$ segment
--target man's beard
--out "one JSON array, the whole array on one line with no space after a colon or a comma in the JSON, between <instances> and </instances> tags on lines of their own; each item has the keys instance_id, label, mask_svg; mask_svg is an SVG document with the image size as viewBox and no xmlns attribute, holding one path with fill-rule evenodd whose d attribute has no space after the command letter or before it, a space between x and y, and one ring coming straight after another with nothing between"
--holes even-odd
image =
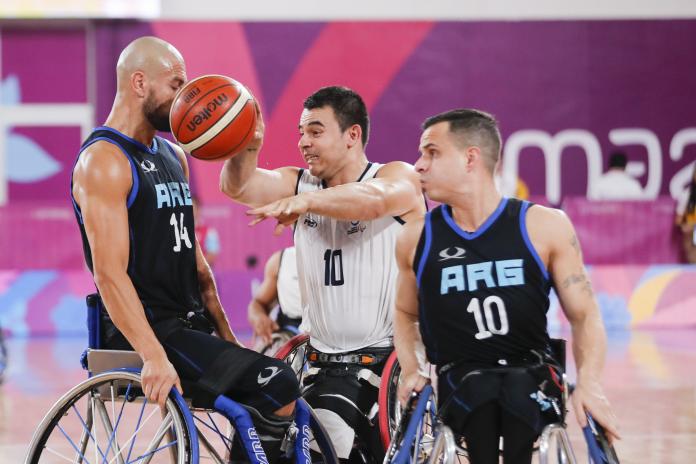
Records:
<instances>
[{"instance_id":1,"label":"man's beard","mask_svg":"<svg viewBox=\"0 0 696 464\"><path fill-rule=\"evenodd\" d=\"M168 102L157 105L153 98L151 96L146 99L143 110L145 116L149 122L156 130L164 132L171 132L171 128L169 118L169 110L171 106L171 102Z\"/></svg>"}]
</instances>

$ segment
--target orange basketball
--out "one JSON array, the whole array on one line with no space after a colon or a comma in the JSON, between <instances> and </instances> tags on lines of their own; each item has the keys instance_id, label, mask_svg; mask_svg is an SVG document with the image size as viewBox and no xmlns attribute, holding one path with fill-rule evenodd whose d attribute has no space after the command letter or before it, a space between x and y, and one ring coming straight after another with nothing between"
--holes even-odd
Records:
<instances>
[{"instance_id":1,"label":"orange basketball","mask_svg":"<svg viewBox=\"0 0 696 464\"><path fill-rule=\"evenodd\" d=\"M255 132L257 116L254 99L249 91L240 83L228 77L220 75L205 75L189 81L175 96L170 112L170 123L173 136L184 151L201 160L220 160L231 156L244 147L252 138Z\"/></svg>"}]
</instances>

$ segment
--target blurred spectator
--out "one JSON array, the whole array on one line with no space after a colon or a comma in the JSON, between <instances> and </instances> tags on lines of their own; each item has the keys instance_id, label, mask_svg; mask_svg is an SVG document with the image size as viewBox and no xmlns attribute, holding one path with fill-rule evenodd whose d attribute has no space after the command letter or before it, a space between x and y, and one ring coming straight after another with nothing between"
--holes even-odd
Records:
<instances>
[{"instance_id":1,"label":"blurred spectator","mask_svg":"<svg viewBox=\"0 0 696 464\"><path fill-rule=\"evenodd\" d=\"M682 235L682 246L687 262L692 263L696 263L696 163L694 163L694 168L690 185L682 193L677 200L676 217L676 224L680 227Z\"/></svg>"},{"instance_id":2,"label":"blurred spectator","mask_svg":"<svg viewBox=\"0 0 696 464\"><path fill-rule=\"evenodd\" d=\"M626 154L621 152L615 152L611 154L609 164L609 171L600 178L595 187L595 200L639 200L643 198L642 188L640 183L626 172L627 158Z\"/></svg>"},{"instance_id":3,"label":"blurred spectator","mask_svg":"<svg viewBox=\"0 0 696 464\"><path fill-rule=\"evenodd\" d=\"M501 194L505 197L511 197L523 200L529 200L529 189L526 183L520 178L514 174L504 173L502 167L502 163L499 163L494 178L495 184Z\"/></svg>"},{"instance_id":4,"label":"blurred spectator","mask_svg":"<svg viewBox=\"0 0 696 464\"><path fill-rule=\"evenodd\" d=\"M192 196L195 227L195 234L200 244L203 253L211 268L213 268L221 249L219 235L217 231L214 227L206 225L202 219L199 212L200 206L198 199Z\"/></svg>"}]
</instances>

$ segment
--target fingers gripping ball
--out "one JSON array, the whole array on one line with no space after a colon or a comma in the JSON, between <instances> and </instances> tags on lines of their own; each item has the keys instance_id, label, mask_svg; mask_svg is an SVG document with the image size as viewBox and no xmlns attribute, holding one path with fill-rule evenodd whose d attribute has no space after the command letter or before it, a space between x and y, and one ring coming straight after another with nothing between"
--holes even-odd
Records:
<instances>
[{"instance_id":1,"label":"fingers gripping ball","mask_svg":"<svg viewBox=\"0 0 696 464\"><path fill-rule=\"evenodd\" d=\"M240 151L253 138L256 127L257 117L253 96L245 86L231 78L220 75L205 75L189 81L175 96L170 113L170 122L173 136L181 147L193 156L203 160L221 160L229 157Z\"/></svg>"}]
</instances>

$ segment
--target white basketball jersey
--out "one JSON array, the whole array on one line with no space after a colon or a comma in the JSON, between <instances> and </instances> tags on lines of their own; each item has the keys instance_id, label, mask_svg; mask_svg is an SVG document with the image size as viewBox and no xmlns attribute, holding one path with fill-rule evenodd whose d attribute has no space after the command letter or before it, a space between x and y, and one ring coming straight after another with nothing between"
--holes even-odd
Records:
<instances>
[{"instance_id":1,"label":"white basketball jersey","mask_svg":"<svg viewBox=\"0 0 696 464\"><path fill-rule=\"evenodd\" d=\"M308 322L312 345L318 350L331 353L355 350L371 346L389 346L392 342L392 319L396 289L397 267L395 256L395 243L403 221L399 218L389 216L370 221L343 221L308 213L298 217L294 237L297 253L297 263L304 313L304 320ZM321 180L313 176L306 170L301 170L298 182L297 193L320 190L324 188ZM381 165L376 163L369 163L359 182L375 177Z\"/></svg>"},{"instance_id":2,"label":"white basketball jersey","mask_svg":"<svg viewBox=\"0 0 696 464\"><path fill-rule=\"evenodd\" d=\"M283 250L281 254L277 282L277 289L279 305L283 313L290 318L301 318L303 314L301 300L296 261L296 252L295 247L290 247Z\"/></svg>"}]
</instances>

